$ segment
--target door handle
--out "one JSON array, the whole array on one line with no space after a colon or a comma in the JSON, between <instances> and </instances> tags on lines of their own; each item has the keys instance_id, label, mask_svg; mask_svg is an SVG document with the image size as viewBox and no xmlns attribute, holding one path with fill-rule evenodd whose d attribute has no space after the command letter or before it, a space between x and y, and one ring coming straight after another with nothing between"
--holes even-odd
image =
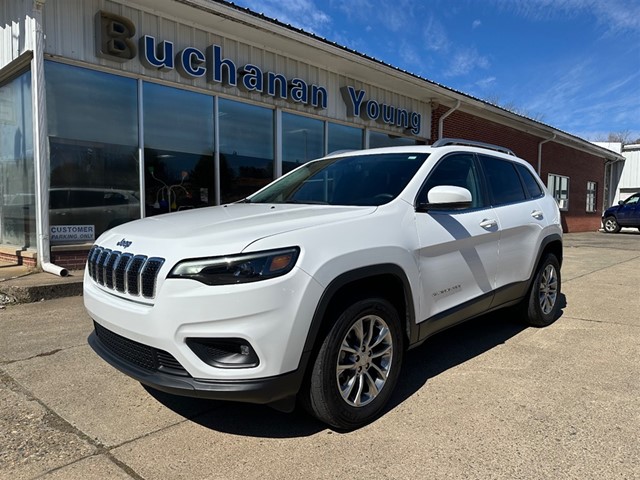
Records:
<instances>
[{"instance_id":1,"label":"door handle","mask_svg":"<svg viewBox=\"0 0 640 480\"><path fill-rule=\"evenodd\" d=\"M492 228L497 227L497 221L494 219L485 219L480 222L480 226L483 228L488 230Z\"/></svg>"},{"instance_id":2,"label":"door handle","mask_svg":"<svg viewBox=\"0 0 640 480\"><path fill-rule=\"evenodd\" d=\"M532 217L538 220L542 220L544 217L543 212L539 210L534 210L531 214Z\"/></svg>"}]
</instances>

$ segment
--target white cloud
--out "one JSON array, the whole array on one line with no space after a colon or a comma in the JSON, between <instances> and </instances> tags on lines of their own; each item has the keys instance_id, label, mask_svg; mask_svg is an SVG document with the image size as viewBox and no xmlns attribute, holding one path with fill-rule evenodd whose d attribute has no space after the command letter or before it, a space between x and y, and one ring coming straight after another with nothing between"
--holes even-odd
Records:
<instances>
[{"instance_id":1,"label":"white cloud","mask_svg":"<svg viewBox=\"0 0 640 480\"><path fill-rule=\"evenodd\" d=\"M478 80L475 84L476 86L482 89L486 89L491 87L496 84L496 80L497 80L495 76L491 76Z\"/></svg>"},{"instance_id":2,"label":"white cloud","mask_svg":"<svg viewBox=\"0 0 640 480\"><path fill-rule=\"evenodd\" d=\"M494 2L507 10L514 10L521 15L538 20L561 17L571 17L581 14L593 15L609 34L621 34L627 31L640 31L640 3L636 0L494 0Z\"/></svg>"},{"instance_id":3,"label":"white cloud","mask_svg":"<svg viewBox=\"0 0 640 480\"><path fill-rule=\"evenodd\" d=\"M428 50L436 52L447 52L451 45L444 26L432 16L430 16L426 24L423 28L423 37L425 41L425 46Z\"/></svg>"},{"instance_id":4,"label":"white cloud","mask_svg":"<svg viewBox=\"0 0 640 480\"><path fill-rule=\"evenodd\" d=\"M312 0L244 0L242 4L253 11L266 15L279 21L318 35L326 36L325 30L331 23L331 19L328 15L318 8Z\"/></svg>"},{"instance_id":5,"label":"white cloud","mask_svg":"<svg viewBox=\"0 0 640 480\"><path fill-rule=\"evenodd\" d=\"M475 48L469 48L471 49L461 50L455 53L447 69L444 74L448 77L452 77L465 75L478 68L485 69L489 67L490 63L488 58L479 54Z\"/></svg>"},{"instance_id":6,"label":"white cloud","mask_svg":"<svg viewBox=\"0 0 640 480\"><path fill-rule=\"evenodd\" d=\"M472 29L475 29L481 26L482 24L481 20L477 19L472 22Z\"/></svg>"}]
</instances>

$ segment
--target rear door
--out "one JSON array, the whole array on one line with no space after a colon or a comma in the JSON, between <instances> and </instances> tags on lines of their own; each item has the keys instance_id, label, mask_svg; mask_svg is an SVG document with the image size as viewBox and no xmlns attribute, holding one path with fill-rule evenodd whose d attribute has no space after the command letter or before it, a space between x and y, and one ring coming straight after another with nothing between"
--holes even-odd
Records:
<instances>
[{"instance_id":1,"label":"rear door","mask_svg":"<svg viewBox=\"0 0 640 480\"><path fill-rule=\"evenodd\" d=\"M480 160L487 183L492 205L495 210L500 229L500 236L498 248L498 260L495 289L506 291L506 301L510 295L521 295L519 289L523 289L531 275L543 230L548 220L538 200L544 195L541 187L526 167L511 161L486 155L479 155ZM498 304L505 298L499 297Z\"/></svg>"}]
</instances>

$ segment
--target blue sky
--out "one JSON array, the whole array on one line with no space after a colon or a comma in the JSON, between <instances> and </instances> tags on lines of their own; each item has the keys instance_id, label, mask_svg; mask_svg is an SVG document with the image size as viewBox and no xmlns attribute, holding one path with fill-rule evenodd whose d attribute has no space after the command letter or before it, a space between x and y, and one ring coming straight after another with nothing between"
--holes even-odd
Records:
<instances>
[{"instance_id":1,"label":"blue sky","mask_svg":"<svg viewBox=\"0 0 640 480\"><path fill-rule=\"evenodd\" d=\"M562 130L589 140L604 138L611 132L628 134L630 142L640 138L640 0L289 0L235 0L235 4L272 17L456 90L518 111Z\"/></svg>"}]
</instances>

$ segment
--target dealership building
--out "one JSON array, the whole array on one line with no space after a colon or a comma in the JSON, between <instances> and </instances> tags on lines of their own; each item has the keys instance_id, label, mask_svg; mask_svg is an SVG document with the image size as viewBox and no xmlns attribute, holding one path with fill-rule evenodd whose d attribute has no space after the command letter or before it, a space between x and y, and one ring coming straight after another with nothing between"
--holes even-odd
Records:
<instances>
[{"instance_id":1,"label":"dealership building","mask_svg":"<svg viewBox=\"0 0 640 480\"><path fill-rule=\"evenodd\" d=\"M108 228L136 218L236 201L299 165L333 151L396 145L430 144L442 137L461 138L506 146L533 165L560 205L565 232L597 230L603 208L612 200L607 183L611 165L624 159L621 155L557 129L399 69L335 43L232 4L213 0L5 0L0 3L0 259L31 265L54 265L81 269L93 240Z\"/></svg>"}]
</instances>

